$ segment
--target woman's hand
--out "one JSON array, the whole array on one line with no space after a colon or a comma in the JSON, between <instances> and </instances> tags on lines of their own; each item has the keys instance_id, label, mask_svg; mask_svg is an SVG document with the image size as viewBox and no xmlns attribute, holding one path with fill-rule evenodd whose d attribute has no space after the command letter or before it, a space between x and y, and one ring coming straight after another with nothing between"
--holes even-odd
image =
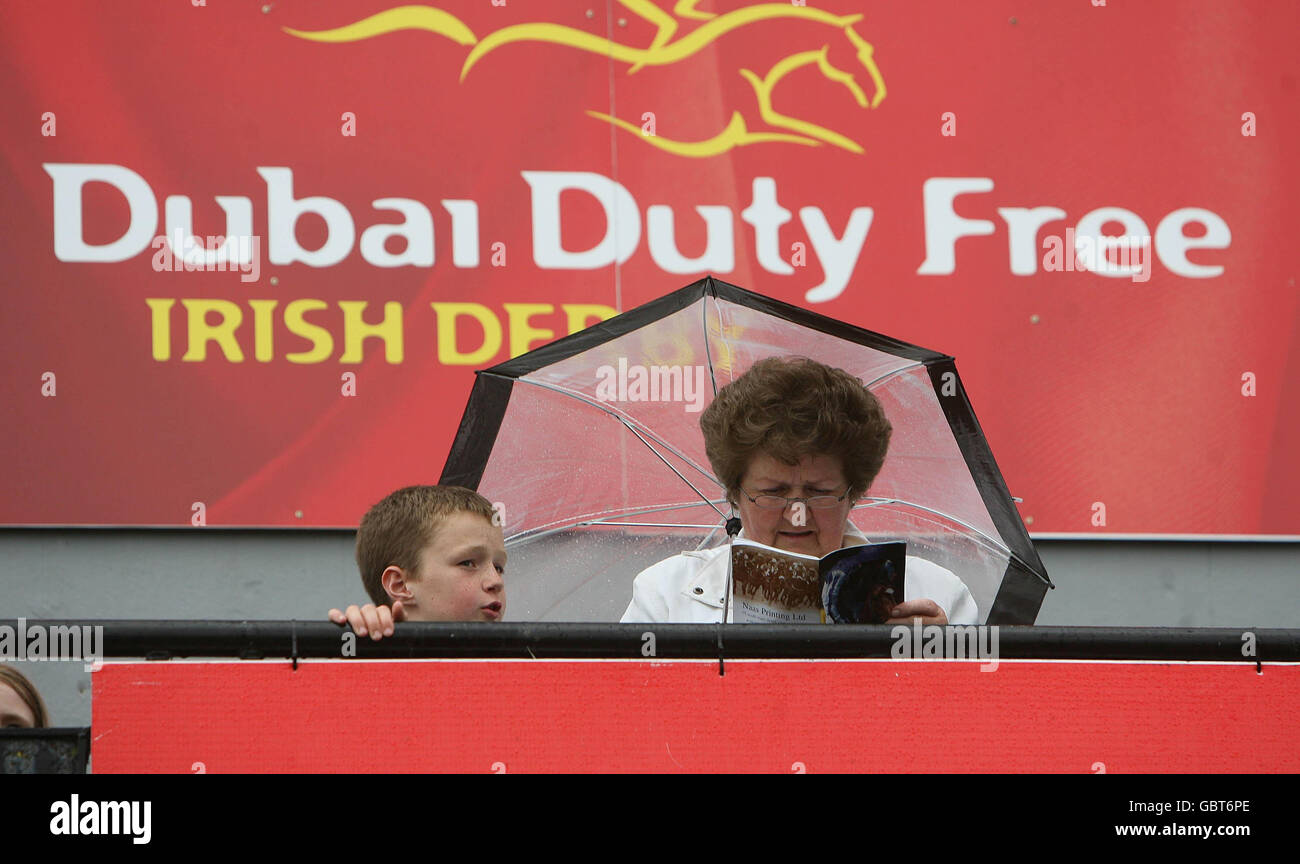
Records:
<instances>
[{"instance_id":1,"label":"woman's hand","mask_svg":"<svg viewBox=\"0 0 1300 864\"><path fill-rule=\"evenodd\" d=\"M904 602L894 607L889 620L884 623L888 625L910 625L915 621L923 626L930 625L948 625L946 613L933 599L917 599Z\"/></svg>"},{"instance_id":2,"label":"woman's hand","mask_svg":"<svg viewBox=\"0 0 1300 864\"><path fill-rule=\"evenodd\" d=\"M405 619L405 612L400 600L394 602L391 609L387 606L378 606L367 604L361 607L349 605L345 613L336 608L329 611L329 620L339 625L350 625L355 633L362 637L369 635L373 641L379 641L385 636L392 636L394 632L394 624Z\"/></svg>"}]
</instances>

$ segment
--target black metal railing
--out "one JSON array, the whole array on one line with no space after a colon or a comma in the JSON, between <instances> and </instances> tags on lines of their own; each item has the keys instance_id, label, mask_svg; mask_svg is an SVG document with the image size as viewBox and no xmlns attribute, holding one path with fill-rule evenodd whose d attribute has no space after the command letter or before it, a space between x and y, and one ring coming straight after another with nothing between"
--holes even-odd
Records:
<instances>
[{"instance_id":1,"label":"black metal railing","mask_svg":"<svg viewBox=\"0 0 1300 864\"><path fill-rule=\"evenodd\" d=\"M102 626L102 644L83 646L103 658L352 658L606 658L707 659L774 658L883 658L913 655L927 640L941 638L949 645L995 647L998 659L1154 660L1259 663L1300 661L1300 629L1002 626L982 633L959 627L905 632L886 626L620 624L592 623L401 623L394 636L375 642L327 622L280 620L212 621L148 620L22 620L25 630ZM19 629L18 619L0 620L1 627ZM977 656L972 649L962 656Z\"/></svg>"}]
</instances>

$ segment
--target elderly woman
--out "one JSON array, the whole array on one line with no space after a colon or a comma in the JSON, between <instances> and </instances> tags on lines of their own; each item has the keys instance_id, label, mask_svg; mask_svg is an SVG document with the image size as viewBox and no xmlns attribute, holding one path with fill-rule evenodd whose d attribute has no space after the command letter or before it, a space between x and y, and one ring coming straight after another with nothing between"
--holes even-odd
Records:
<instances>
[{"instance_id":1,"label":"elderly woman","mask_svg":"<svg viewBox=\"0 0 1300 864\"><path fill-rule=\"evenodd\" d=\"M849 511L868 489L882 467L892 429L878 400L859 380L845 372L805 358L769 358L760 361L720 391L700 418L708 458L732 505L739 510L744 537L780 549L820 557L842 547L865 543L868 539L847 519ZM650 567L636 576L632 600L621 620L631 622L716 623L722 619L727 572L727 546L696 552L685 552ZM904 601L893 609L889 623L976 624L979 612L967 587L950 571L922 558L906 557Z\"/></svg>"}]
</instances>

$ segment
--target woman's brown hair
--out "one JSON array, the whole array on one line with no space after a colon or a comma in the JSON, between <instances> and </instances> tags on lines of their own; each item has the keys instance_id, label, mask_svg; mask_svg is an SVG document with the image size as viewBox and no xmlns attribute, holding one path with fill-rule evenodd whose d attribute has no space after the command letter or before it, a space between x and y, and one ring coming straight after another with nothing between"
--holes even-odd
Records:
<instances>
[{"instance_id":1,"label":"woman's brown hair","mask_svg":"<svg viewBox=\"0 0 1300 864\"><path fill-rule=\"evenodd\" d=\"M749 463L761 451L786 464L796 464L804 456L828 455L840 458L851 501L865 493L882 467L893 430L878 399L859 380L845 371L802 357L772 357L761 360L721 390L700 418L709 463L734 504Z\"/></svg>"}]
</instances>

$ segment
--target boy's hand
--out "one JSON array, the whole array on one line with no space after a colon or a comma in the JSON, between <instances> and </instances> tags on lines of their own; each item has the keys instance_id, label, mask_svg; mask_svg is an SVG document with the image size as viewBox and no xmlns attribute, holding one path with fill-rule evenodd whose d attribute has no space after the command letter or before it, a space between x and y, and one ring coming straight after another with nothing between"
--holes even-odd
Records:
<instances>
[{"instance_id":1,"label":"boy's hand","mask_svg":"<svg viewBox=\"0 0 1300 864\"><path fill-rule=\"evenodd\" d=\"M943 626L948 624L947 616L943 609L932 599L917 599L899 604L892 610L890 619L884 623L888 625L911 625L916 618L922 626L935 625Z\"/></svg>"},{"instance_id":2,"label":"boy's hand","mask_svg":"<svg viewBox=\"0 0 1300 864\"><path fill-rule=\"evenodd\" d=\"M405 611L400 600L394 602L391 609L387 606L378 606L367 604L361 607L349 605L345 613L336 608L329 611L329 620L341 626L349 624L358 636L370 635L373 641L378 641L384 637L394 635L394 623L405 620Z\"/></svg>"}]
</instances>

